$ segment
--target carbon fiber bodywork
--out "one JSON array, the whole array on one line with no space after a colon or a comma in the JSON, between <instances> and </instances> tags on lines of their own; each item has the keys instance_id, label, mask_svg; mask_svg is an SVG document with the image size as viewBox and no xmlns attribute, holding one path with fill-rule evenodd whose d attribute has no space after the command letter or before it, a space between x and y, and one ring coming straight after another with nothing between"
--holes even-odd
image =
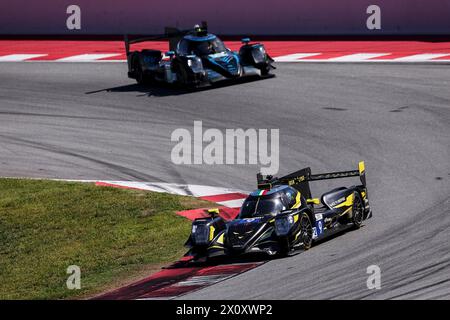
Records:
<instances>
[{"instance_id":1,"label":"carbon fiber bodywork","mask_svg":"<svg viewBox=\"0 0 450 320\"><path fill-rule=\"evenodd\" d=\"M200 86L212 84L224 80L234 80L245 77L271 77L270 70L275 69L272 58L267 54L263 45L258 43L250 44L248 38L238 52L234 52L227 48L218 37L207 32L205 28L198 27L197 29L186 31L172 30L166 31L170 46L170 51L164 54L157 50L130 51L130 43L134 43L149 40L144 38L131 41L125 38L128 67L128 77L136 79L138 83L156 82L177 83L188 86Z\"/></svg>"},{"instance_id":2,"label":"carbon fiber bodywork","mask_svg":"<svg viewBox=\"0 0 450 320\"><path fill-rule=\"evenodd\" d=\"M269 177L261 181L262 177L258 177L259 189L251 193L244 202L239 215L236 219L227 222L217 215L206 218L198 219L193 222L193 231L186 244L190 249L186 255L192 256L196 259L223 256L232 256L250 253L264 253L270 255L280 254L284 255L292 253L297 248L309 249L312 243L345 229L352 227L359 228L364 221L372 216L365 184L364 163L359 171L352 171L329 173L321 175L311 175L309 168L303 169L281 178L275 178ZM323 194L320 199L307 199L304 194L310 196L309 182L332 178L345 178L358 175L364 184L337 188ZM272 202L278 204L267 211L257 209L262 204ZM204 225L202 238L208 240L201 243L195 240L201 235L197 231L199 225Z\"/></svg>"}]
</instances>

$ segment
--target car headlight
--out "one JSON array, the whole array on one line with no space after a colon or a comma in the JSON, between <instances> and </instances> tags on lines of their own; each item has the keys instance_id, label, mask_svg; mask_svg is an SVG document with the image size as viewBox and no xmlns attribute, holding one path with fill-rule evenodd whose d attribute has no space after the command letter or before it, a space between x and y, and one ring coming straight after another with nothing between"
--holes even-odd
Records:
<instances>
[{"instance_id":1,"label":"car headlight","mask_svg":"<svg viewBox=\"0 0 450 320\"><path fill-rule=\"evenodd\" d=\"M187 60L187 63L188 65L194 73L199 73L203 71L203 67L201 59L198 57L192 57Z\"/></svg>"},{"instance_id":2,"label":"car headlight","mask_svg":"<svg viewBox=\"0 0 450 320\"><path fill-rule=\"evenodd\" d=\"M292 225L293 225L294 221L293 217L291 215L287 215L287 216L280 217L275 220L275 233L279 236L284 236L288 234L290 230Z\"/></svg>"},{"instance_id":3,"label":"car headlight","mask_svg":"<svg viewBox=\"0 0 450 320\"><path fill-rule=\"evenodd\" d=\"M208 244L209 240L209 227L205 224L194 224L192 227L192 234L193 242L197 245L204 245Z\"/></svg>"},{"instance_id":4,"label":"car headlight","mask_svg":"<svg viewBox=\"0 0 450 320\"><path fill-rule=\"evenodd\" d=\"M252 54L254 60L256 64L263 63L266 61L266 52L263 46L259 45L261 46L253 47Z\"/></svg>"}]
</instances>

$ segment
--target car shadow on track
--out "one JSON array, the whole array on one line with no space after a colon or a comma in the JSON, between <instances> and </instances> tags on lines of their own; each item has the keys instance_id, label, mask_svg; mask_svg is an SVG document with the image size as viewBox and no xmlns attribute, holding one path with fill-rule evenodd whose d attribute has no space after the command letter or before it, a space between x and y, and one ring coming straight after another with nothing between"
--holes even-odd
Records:
<instances>
[{"instance_id":1,"label":"car shadow on track","mask_svg":"<svg viewBox=\"0 0 450 320\"><path fill-rule=\"evenodd\" d=\"M146 85L138 84L131 84L85 92L85 94L94 94L104 92L114 92L118 93L135 92L140 94L138 96L150 97L155 96L155 97L176 96L205 91L247 83L273 78L275 76L262 78L258 77L250 77L229 81L225 80L218 83L207 86L192 88L194 87L183 87L179 85L175 85L160 83Z\"/></svg>"},{"instance_id":2,"label":"car shadow on track","mask_svg":"<svg viewBox=\"0 0 450 320\"><path fill-rule=\"evenodd\" d=\"M259 263L265 263L274 260L283 259L298 255L306 251L302 249L299 249L290 254L287 256L281 256L277 255L273 256L268 256L267 254L261 253L247 254L247 255L232 257L222 257L211 259L207 261L179 261L167 267L164 267L164 269L182 268L189 267L201 267L233 265L234 264ZM317 246L328 242L334 239L342 236L349 232L357 231L351 228L346 228L348 229L341 230L333 234L328 237L318 241L313 244L312 248L307 251L312 250ZM365 225L362 225L361 228L365 228Z\"/></svg>"}]
</instances>

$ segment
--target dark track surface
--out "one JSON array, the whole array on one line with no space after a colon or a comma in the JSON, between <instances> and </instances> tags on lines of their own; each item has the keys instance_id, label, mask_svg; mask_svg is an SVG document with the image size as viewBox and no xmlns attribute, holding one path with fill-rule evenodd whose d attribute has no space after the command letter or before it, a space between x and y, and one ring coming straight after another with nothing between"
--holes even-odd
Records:
<instances>
[{"instance_id":1,"label":"dark track surface","mask_svg":"<svg viewBox=\"0 0 450 320\"><path fill-rule=\"evenodd\" d=\"M278 299L322 298L331 299L354 298L450 298L450 89L449 65L344 64L278 64L277 78L196 92L186 92L165 88L150 89L138 86L125 77L126 65L121 63L0 63L0 176L18 176L59 178L157 181L226 186L247 190L254 189L257 166L176 166L170 162L170 153L174 143L170 141L171 132L177 128L192 129L194 120L202 120L204 128L280 128L280 174L311 165L313 172L354 169L359 160L366 160L369 194L374 215L361 230L344 234L293 257L271 261L244 274L183 297L205 299ZM366 286L366 267L373 264L379 265L382 272L382 290L369 291ZM335 185L324 182L312 189L318 193ZM353 182L340 180L345 184Z\"/></svg>"}]
</instances>

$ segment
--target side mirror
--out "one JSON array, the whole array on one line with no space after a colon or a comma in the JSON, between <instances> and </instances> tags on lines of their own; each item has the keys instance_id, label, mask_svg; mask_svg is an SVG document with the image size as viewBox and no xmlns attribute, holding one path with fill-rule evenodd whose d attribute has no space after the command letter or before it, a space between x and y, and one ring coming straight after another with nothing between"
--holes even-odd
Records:
<instances>
[{"instance_id":1,"label":"side mirror","mask_svg":"<svg viewBox=\"0 0 450 320\"><path fill-rule=\"evenodd\" d=\"M248 45L251 40L249 39L251 38L242 38L241 41L243 44Z\"/></svg>"},{"instance_id":2,"label":"side mirror","mask_svg":"<svg viewBox=\"0 0 450 320\"><path fill-rule=\"evenodd\" d=\"M310 204L314 204L318 205L320 204L320 200L318 198L314 198L312 199L307 199L307 203Z\"/></svg>"},{"instance_id":3,"label":"side mirror","mask_svg":"<svg viewBox=\"0 0 450 320\"><path fill-rule=\"evenodd\" d=\"M172 58L175 54L175 52L173 51L168 51L164 54L170 58Z\"/></svg>"},{"instance_id":4,"label":"side mirror","mask_svg":"<svg viewBox=\"0 0 450 320\"><path fill-rule=\"evenodd\" d=\"M219 209L217 208L212 208L214 209L209 209L205 211L208 213L212 218L213 216L213 218L218 216L219 214Z\"/></svg>"}]
</instances>

